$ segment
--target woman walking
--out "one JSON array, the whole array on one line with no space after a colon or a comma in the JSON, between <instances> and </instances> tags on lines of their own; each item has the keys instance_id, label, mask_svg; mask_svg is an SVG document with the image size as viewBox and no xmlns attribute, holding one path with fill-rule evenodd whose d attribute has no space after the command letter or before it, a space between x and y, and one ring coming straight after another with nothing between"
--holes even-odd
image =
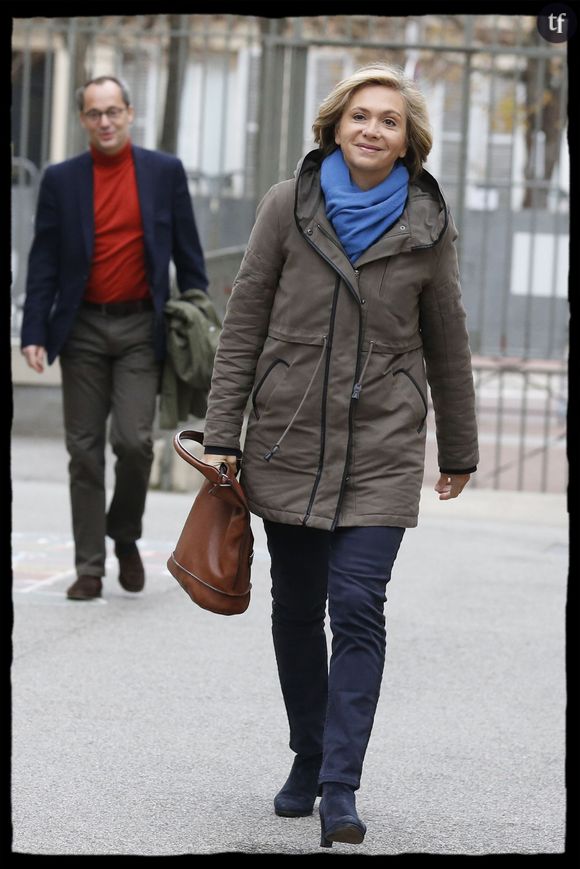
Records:
<instances>
[{"instance_id":1,"label":"woman walking","mask_svg":"<svg viewBox=\"0 0 580 869\"><path fill-rule=\"evenodd\" d=\"M355 800L380 691L385 655L385 591L405 529L416 526L424 466L428 382L435 412L440 477L435 487L442 501L458 496L477 467L478 455L471 361L459 281L453 220L437 181L422 168L433 143L423 95L399 69L377 62L360 69L337 85L322 103L313 127L317 148L302 158L293 179L274 185L264 197L229 302L215 364L205 428L205 461L236 467L242 456L240 434L248 399L251 407L243 451L242 480L252 512L263 518L271 560L273 641L294 758L288 779L274 799L275 813L290 817L310 815L320 794L321 845L362 842L367 828L358 815ZM327 602L333 645L328 663L324 625Z\"/></svg>"}]
</instances>

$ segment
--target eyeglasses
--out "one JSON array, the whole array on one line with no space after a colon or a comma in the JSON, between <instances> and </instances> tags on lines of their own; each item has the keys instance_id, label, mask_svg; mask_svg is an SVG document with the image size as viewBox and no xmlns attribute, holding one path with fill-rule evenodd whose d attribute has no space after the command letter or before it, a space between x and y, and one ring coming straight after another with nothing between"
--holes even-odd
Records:
<instances>
[{"instance_id":1,"label":"eyeglasses","mask_svg":"<svg viewBox=\"0 0 580 869\"><path fill-rule=\"evenodd\" d=\"M119 107L111 107L103 111L93 109L83 113L84 117L91 123L96 123L100 122L101 116L106 115L109 120L115 120L119 118L126 109L126 107L121 108Z\"/></svg>"}]
</instances>

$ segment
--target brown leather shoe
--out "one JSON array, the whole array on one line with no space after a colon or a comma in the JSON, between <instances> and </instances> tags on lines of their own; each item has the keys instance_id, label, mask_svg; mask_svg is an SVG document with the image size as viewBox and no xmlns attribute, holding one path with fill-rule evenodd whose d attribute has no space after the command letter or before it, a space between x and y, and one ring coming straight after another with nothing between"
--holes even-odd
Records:
<instances>
[{"instance_id":1,"label":"brown leather shoe","mask_svg":"<svg viewBox=\"0 0 580 869\"><path fill-rule=\"evenodd\" d=\"M71 600L90 600L101 596L102 586L102 581L100 577L89 575L80 575L72 585L67 590L67 598Z\"/></svg>"},{"instance_id":2,"label":"brown leather shoe","mask_svg":"<svg viewBox=\"0 0 580 869\"><path fill-rule=\"evenodd\" d=\"M143 589L145 581L144 567L137 547L135 543L129 544L123 544L115 543L115 553L119 561L119 581L124 590L131 592L138 592Z\"/></svg>"}]
</instances>

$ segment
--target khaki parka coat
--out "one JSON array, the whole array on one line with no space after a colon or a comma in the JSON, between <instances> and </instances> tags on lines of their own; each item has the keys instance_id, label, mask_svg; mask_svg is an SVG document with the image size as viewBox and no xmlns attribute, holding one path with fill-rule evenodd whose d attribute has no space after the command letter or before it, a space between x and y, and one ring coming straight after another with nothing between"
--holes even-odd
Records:
<instances>
[{"instance_id":1,"label":"khaki parka coat","mask_svg":"<svg viewBox=\"0 0 580 869\"><path fill-rule=\"evenodd\" d=\"M473 381L465 313L461 298L455 242L457 234L439 186L426 170L411 184L404 212L391 228L351 265L325 212L325 203L320 184L321 150L315 150L304 158L292 179L277 184L264 196L228 304L215 362L205 427L205 444L224 448L224 454L239 447L245 409L251 407L243 448L242 481L252 513L273 521L333 530L336 526L416 526L424 467L428 380L434 406L440 471L465 474L476 469L478 455Z\"/></svg>"}]
</instances>

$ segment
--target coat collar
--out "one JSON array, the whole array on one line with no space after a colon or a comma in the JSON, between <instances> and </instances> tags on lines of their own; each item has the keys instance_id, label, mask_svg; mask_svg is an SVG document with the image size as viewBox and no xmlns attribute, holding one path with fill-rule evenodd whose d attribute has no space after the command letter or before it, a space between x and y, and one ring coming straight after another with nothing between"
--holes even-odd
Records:
<instances>
[{"instance_id":1,"label":"coat collar","mask_svg":"<svg viewBox=\"0 0 580 869\"><path fill-rule=\"evenodd\" d=\"M448 222L448 209L439 185L433 176L425 170L409 187L409 193L403 213L391 228L365 251L354 264L350 262L326 214L324 198L320 185L320 168L324 155L319 148L304 156L296 168L295 217L298 226L310 241L316 244L320 251L344 276L348 276L351 289L356 285L356 269L364 264L386 257L419 249L432 247L437 244L444 233Z\"/></svg>"}]
</instances>

